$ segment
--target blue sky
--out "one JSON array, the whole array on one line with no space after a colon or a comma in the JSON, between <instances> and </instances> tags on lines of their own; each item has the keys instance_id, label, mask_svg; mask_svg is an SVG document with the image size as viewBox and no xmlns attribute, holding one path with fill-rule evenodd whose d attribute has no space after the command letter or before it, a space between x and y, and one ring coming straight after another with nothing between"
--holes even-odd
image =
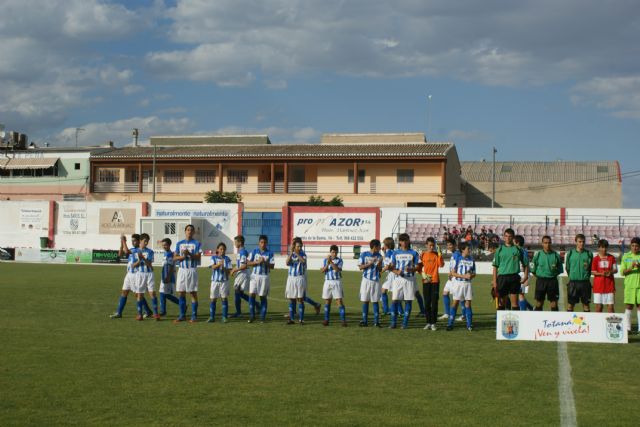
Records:
<instances>
[{"instance_id":1,"label":"blue sky","mask_svg":"<svg viewBox=\"0 0 640 427\"><path fill-rule=\"evenodd\" d=\"M108 2L95 0L3 0L0 21L0 121L9 129L26 131L32 140L60 145L73 145L76 126L86 129L79 135L80 144L95 145L111 139L121 146L130 142L131 128L139 127L143 141L152 135L207 133L267 133L274 142L317 142L324 132L426 132L429 140L455 142L463 161L491 157L491 146L497 146L499 160L620 160L623 173L640 170L640 35L640 3L633 1L423 1L358 1L222 0ZM625 207L640 207L640 176L623 179ZM430 129L428 129L428 94L432 94Z\"/></svg>"}]
</instances>

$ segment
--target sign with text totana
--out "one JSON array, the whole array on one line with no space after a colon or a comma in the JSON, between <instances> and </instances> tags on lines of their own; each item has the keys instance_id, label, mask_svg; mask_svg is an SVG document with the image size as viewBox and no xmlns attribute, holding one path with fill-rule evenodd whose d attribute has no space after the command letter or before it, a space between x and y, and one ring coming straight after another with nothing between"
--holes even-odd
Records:
<instances>
[{"instance_id":1,"label":"sign with text totana","mask_svg":"<svg viewBox=\"0 0 640 427\"><path fill-rule=\"evenodd\" d=\"M535 311L531 312L507 311L497 311L496 340L552 341L610 343L628 343L628 337L623 315L616 313L570 312Z\"/></svg>"},{"instance_id":2,"label":"sign with text totana","mask_svg":"<svg viewBox=\"0 0 640 427\"><path fill-rule=\"evenodd\" d=\"M294 212L292 214L292 236L301 237L305 243L314 242L321 242L365 244L371 240L377 238L377 217L375 213L371 212Z\"/></svg>"}]
</instances>

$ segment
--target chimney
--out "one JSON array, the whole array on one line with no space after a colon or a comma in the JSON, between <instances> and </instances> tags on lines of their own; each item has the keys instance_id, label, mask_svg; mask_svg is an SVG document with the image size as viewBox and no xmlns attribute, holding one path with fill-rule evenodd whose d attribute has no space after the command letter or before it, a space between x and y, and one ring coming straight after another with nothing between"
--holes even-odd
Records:
<instances>
[{"instance_id":1,"label":"chimney","mask_svg":"<svg viewBox=\"0 0 640 427\"><path fill-rule=\"evenodd\" d=\"M138 142L139 132L138 128L134 128L132 133L133 139L133 143L134 147L138 147Z\"/></svg>"}]
</instances>

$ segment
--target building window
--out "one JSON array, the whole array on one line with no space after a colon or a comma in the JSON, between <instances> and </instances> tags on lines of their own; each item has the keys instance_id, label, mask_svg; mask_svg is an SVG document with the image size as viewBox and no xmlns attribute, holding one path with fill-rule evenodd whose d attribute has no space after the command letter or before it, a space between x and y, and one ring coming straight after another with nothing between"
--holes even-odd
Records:
<instances>
[{"instance_id":1,"label":"building window","mask_svg":"<svg viewBox=\"0 0 640 427\"><path fill-rule=\"evenodd\" d=\"M365 170L363 169L358 169L358 183L364 183L365 181ZM348 183L353 183L354 181L354 170L349 168L348 173Z\"/></svg>"},{"instance_id":2,"label":"building window","mask_svg":"<svg viewBox=\"0 0 640 427\"><path fill-rule=\"evenodd\" d=\"M414 170L412 169L398 169L397 172L397 183L413 183L414 181Z\"/></svg>"},{"instance_id":3,"label":"building window","mask_svg":"<svg viewBox=\"0 0 640 427\"><path fill-rule=\"evenodd\" d=\"M184 171L182 170L165 170L163 176L163 182L166 183L183 183L184 181Z\"/></svg>"},{"instance_id":4,"label":"building window","mask_svg":"<svg viewBox=\"0 0 640 427\"><path fill-rule=\"evenodd\" d=\"M171 222L169 223L164 223L164 234L175 235L176 233L176 224L175 222Z\"/></svg>"},{"instance_id":5,"label":"building window","mask_svg":"<svg viewBox=\"0 0 640 427\"><path fill-rule=\"evenodd\" d=\"M198 183L215 183L216 177L216 171L214 170L196 170L195 178L195 182Z\"/></svg>"},{"instance_id":6,"label":"building window","mask_svg":"<svg viewBox=\"0 0 640 427\"><path fill-rule=\"evenodd\" d=\"M130 183L137 183L138 181L138 170L136 169L126 169L125 172L125 182Z\"/></svg>"},{"instance_id":7,"label":"building window","mask_svg":"<svg viewBox=\"0 0 640 427\"><path fill-rule=\"evenodd\" d=\"M116 183L120 182L120 169L98 169L98 182L109 182Z\"/></svg>"},{"instance_id":8,"label":"building window","mask_svg":"<svg viewBox=\"0 0 640 427\"><path fill-rule=\"evenodd\" d=\"M247 183L248 181L248 170L228 170L227 173L227 183Z\"/></svg>"},{"instance_id":9,"label":"building window","mask_svg":"<svg viewBox=\"0 0 640 427\"><path fill-rule=\"evenodd\" d=\"M81 163L74 163L74 168L75 170L79 170L81 169L80 164Z\"/></svg>"}]
</instances>

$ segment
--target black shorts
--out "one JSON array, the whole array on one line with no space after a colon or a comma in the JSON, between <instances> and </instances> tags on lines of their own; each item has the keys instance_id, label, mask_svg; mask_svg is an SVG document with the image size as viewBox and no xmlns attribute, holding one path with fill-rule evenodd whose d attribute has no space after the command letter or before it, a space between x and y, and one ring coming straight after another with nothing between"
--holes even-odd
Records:
<instances>
[{"instance_id":1,"label":"black shorts","mask_svg":"<svg viewBox=\"0 0 640 427\"><path fill-rule=\"evenodd\" d=\"M591 295L592 289L591 282L588 280L584 281L570 281L567 286L567 300L569 305L574 305L580 302L585 305L591 303Z\"/></svg>"},{"instance_id":2,"label":"black shorts","mask_svg":"<svg viewBox=\"0 0 640 427\"><path fill-rule=\"evenodd\" d=\"M511 275L498 275L497 280L497 292L500 297L504 297L511 294L519 294L521 287L521 279L519 274L513 274Z\"/></svg>"},{"instance_id":3,"label":"black shorts","mask_svg":"<svg viewBox=\"0 0 640 427\"><path fill-rule=\"evenodd\" d=\"M557 278L550 278L536 277L535 297L536 301L543 301L546 299L552 302L558 301L559 297L559 283Z\"/></svg>"}]
</instances>

